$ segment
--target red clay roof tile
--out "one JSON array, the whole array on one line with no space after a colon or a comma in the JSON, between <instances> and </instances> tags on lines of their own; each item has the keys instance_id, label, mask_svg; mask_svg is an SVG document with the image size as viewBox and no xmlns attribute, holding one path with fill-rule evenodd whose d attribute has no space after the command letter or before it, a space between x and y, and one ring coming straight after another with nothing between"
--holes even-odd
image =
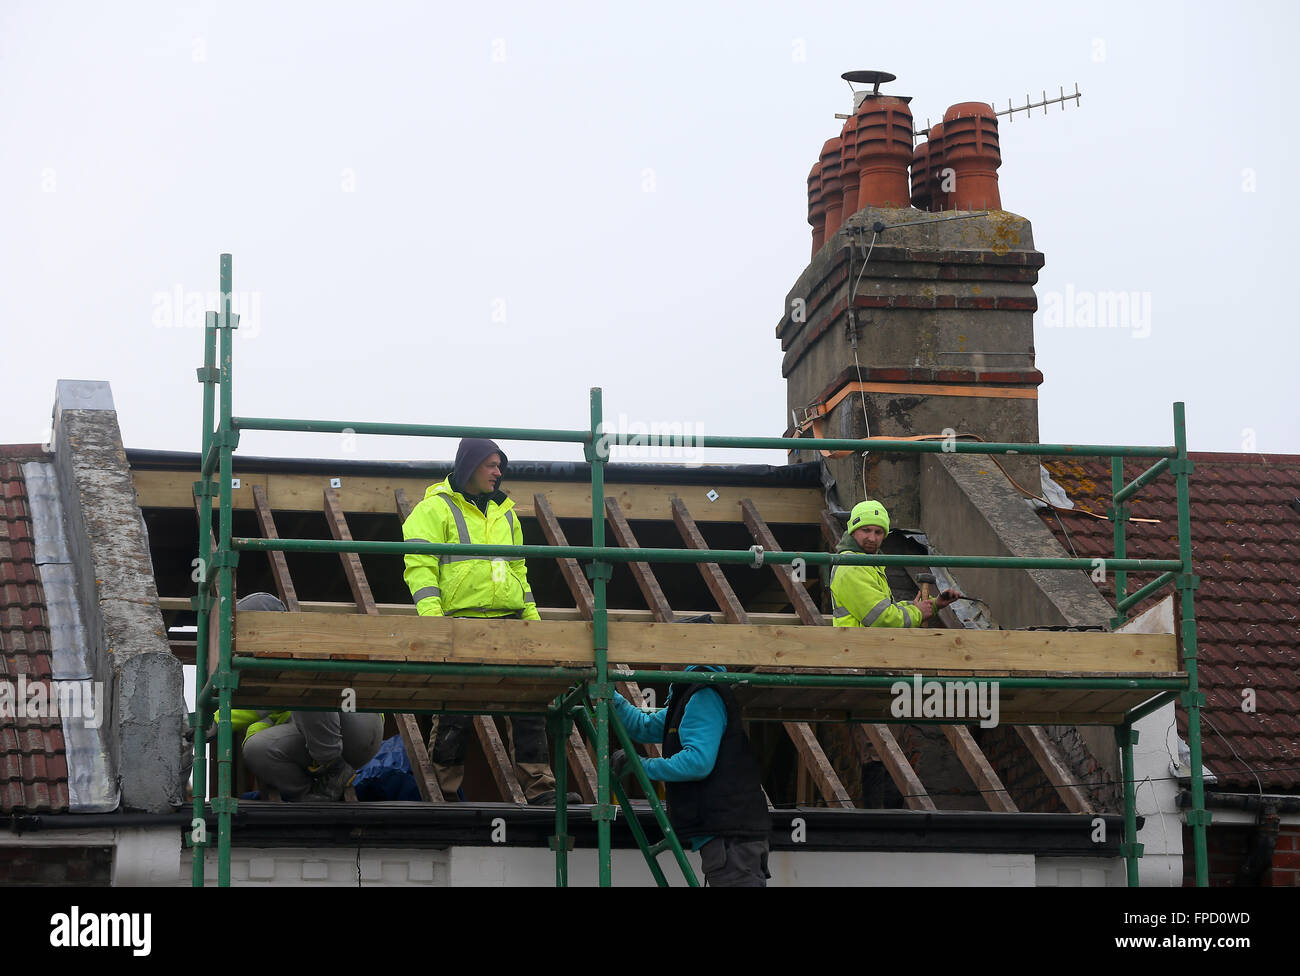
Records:
<instances>
[{"instance_id":1,"label":"red clay roof tile","mask_svg":"<svg viewBox=\"0 0 1300 976\"><path fill-rule=\"evenodd\" d=\"M1300 514L1290 504L1300 496L1300 455L1191 454L1195 467L1190 479L1194 571L1203 579L1196 600L1200 687L1208 694L1203 739L1206 763L1219 777L1219 788L1289 792L1300 789L1300 595ZM1132 504L1132 516L1161 519L1158 524L1130 523L1126 535L1130 557L1177 558L1176 503L1173 479L1167 474L1144 488ZM1102 515L1109 504L1109 460L1071 458L1046 460L1048 471L1078 506ZM1044 522L1068 550L1071 542L1082 558L1104 557L1112 552L1111 524L1076 514L1060 513L1069 533L1069 543L1055 516L1043 515ZM1255 688L1256 712L1242 712L1244 688ZM1148 465L1126 462L1125 481L1134 478ZM1150 577L1130 574L1129 592ZM1186 737L1184 712L1178 712L1179 733ZM1100 590L1113 603L1113 581ZM1246 765L1232 755L1234 748Z\"/></svg>"},{"instance_id":2,"label":"red clay roof tile","mask_svg":"<svg viewBox=\"0 0 1300 976\"><path fill-rule=\"evenodd\" d=\"M9 684L16 695L20 675L24 682L44 682L45 694L49 695L51 668L49 623L45 611L45 598L36 561L24 476L12 450L0 450L0 680ZM60 718L34 717L0 717L0 814L13 811L36 812L67 812L69 801L65 748Z\"/></svg>"}]
</instances>

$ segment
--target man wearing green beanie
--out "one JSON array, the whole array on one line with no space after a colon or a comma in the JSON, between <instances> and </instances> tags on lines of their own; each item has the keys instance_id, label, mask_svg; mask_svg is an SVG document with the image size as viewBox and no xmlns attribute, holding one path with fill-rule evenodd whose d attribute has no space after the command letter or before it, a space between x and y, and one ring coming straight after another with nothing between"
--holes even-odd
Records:
<instances>
[{"instance_id":1,"label":"man wearing green beanie","mask_svg":"<svg viewBox=\"0 0 1300 976\"><path fill-rule=\"evenodd\" d=\"M837 627L918 627L926 618L961 597L956 590L948 590L925 600L894 602L887 581L884 566L832 566L830 579L833 602L833 624ZM866 500L856 505L852 510L846 531L836 549L836 553L878 554L889 531L890 523L888 512L879 501Z\"/></svg>"}]
</instances>

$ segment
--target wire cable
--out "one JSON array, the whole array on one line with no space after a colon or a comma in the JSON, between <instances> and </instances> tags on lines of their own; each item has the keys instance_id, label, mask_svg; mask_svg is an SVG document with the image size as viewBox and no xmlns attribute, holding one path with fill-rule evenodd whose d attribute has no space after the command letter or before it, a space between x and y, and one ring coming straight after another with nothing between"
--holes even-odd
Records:
<instances>
[{"instance_id":1,"label":"wire cable","mask_svg":"<svg viewBox=\"0 0 1300 976\"><path fill-rule=\"evenodd\" d=\"M855 368L859 385L863 384L860 360L858 354L857 324L854 303L857 291L868 264L879 232L873 228L873 235L861 268L848 296L847 313L853 326L850 336L851 345L854 356ZM862 451L862 490L863 498L867 498L867 467L868 451ZM862 395L861 400L866 438L871 438L869 421L866 406L866 397Z\"/></svg>"}]
</instances>

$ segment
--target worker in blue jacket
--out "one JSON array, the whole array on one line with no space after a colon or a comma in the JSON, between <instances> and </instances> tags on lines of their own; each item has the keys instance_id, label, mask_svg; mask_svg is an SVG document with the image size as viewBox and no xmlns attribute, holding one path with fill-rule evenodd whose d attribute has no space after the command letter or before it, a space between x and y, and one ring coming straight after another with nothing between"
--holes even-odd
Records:
<instances>
[{"instance_id":1,"label":"worker in blue jacket","mask_svg":"<svg viewBox=\"0 0 1300 976\"><path fill-rule=\"evenodd\" d=\"M618 718L634 741L663 743L663 758L641 759L649 778L666 783L668 814L676 834L700 853L707 886L766 887L770 817L761 783L759 765L745 734L738 704L727 684L678 683L671 685L665 708L648 710L635 707L620 695L613 696ZM615 775L621 775L627 759L620 749L612 759ZM721 666L690 667L686 670L726 671Z\"/></svg>"}]
</instances>

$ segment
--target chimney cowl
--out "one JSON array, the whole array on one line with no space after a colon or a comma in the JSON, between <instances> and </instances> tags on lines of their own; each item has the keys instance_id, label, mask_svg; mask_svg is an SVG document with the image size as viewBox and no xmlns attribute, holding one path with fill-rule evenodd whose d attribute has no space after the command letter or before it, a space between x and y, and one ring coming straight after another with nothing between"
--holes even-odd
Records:
<instances>
[{"instance_id":1,"label":"chimney cowl","mask_svg":"<svg viewBox=\"0 0 1300 976\"><path fill-rule=\"evenodd\" d=\"M945 157L944 124L940 122L931 126L928 133L929 155L929 185L930 207L931 211L943 211L950 208L947 191L943 188L946 182L944 170L947 166Z\"/></svg>"},{"instance_id":2,"label":"chimney cowl","mask_svg":"<svg viewBox=\"0 0 1300 976\"><path fill-rule=\"evenodd\" d=\"M842 161L841 157L842 141L838 136L825 141L821 153L821 176L825 209L825 224L824 239L829 240L840 227L843 219L842 204Z\"/></svg>"},{"instance_id":3,"label":"chimney cowl","mask_svg":"<svg viewBox=\"0 0 1300 976\"><path fill-rule=\"evenodd\" d=\"M983 102L966 102L952 105L944 114L944 164L952 169L954 190L949 199L951 208L966 210L986 209L1001 210L997 171L1001 164L997 118L993 107Z\"/></svg>"},{"instance_id":4,"label":"chimney cowl","mask_svg":"<svg viewBox=\"0 0 1300 976\"><path fill-rule=\"evenodd\" d=\"M860 109L851 120L855 142L854 149L859 179L857 207L905 208L911 205L907 171L913 155L913 120L907 99L883 95L876 95L863 101Z\"/></svg>"},{"instance_id":5,"label":"chimney cowl","mask_svg":"<svg viewBox=\"0 0 1300 976\"><path fill-rule=\"evenodd\" d=\"M928 140L920 143L914 148L911 165L911 203L913 207L928 212L931 208L930 157L931 144Z\"/></svg>"},{"instance_id":6,"label":"chimney cowl","mask_svg":"<svg viewBox=\"0 0 1300 976\"><path fill-rule=\"evenodd\" d=\"M825 209L824 198L821 176L822 165L819 161L813 165L807 180L808 190L808 222L812 228L812 252L814 256L824 243L825 217Z\"/></svg>"},{"instance_id":7,"label":"chimney cowl","mask_svg":"<svg viewBox=\"0 0 1300 976\"><path fill-rule=\"evenodd\" d=\"M841 132L841 177L842 195L841 199L842 219L845 221L858 210L859 186L859 165L857 155L857 128L859 116L855 114L850 116L845 122Z\"/></svg>"}]
</instances>

